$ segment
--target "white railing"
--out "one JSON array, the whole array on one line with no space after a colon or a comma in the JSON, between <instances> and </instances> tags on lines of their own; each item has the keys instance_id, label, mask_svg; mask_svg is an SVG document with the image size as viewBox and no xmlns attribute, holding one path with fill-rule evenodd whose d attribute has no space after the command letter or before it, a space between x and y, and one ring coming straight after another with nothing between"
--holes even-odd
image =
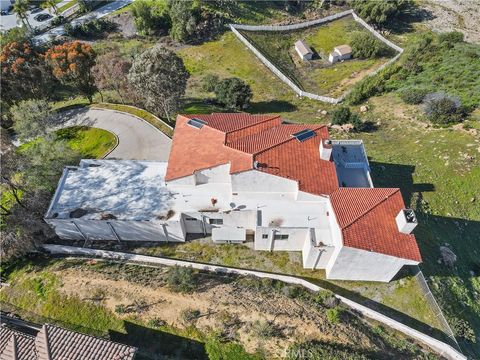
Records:
<instances>
[{"instance_id":1,"label":"white railing","mask_svg":"<svg viewBox=\"0 0 480 360\"><path fill-rule=\"evenodd\" d=\"M291 88L297 95L324 102L333 104L337 104L344 100L350 91L344 92L340 97L336 98L320 95L304 91L282 72L247 40L238 30L251 31L291 31L306 28L328 22L348 16L352 15L354 19L377 38L391 48L399 53L387 62L372 72L367 76L373 76L397 60L403 52L403 49L387 39L362 19L352 10L347 10L327 17L301 23L288 25L253 25L229 24L230 28L237 38L249 48L261 62L274 73L277 77Z\"/></svg>"},{"instance_id":2,"label":"white railing","mask_svg":"<svg viewBox=\"0 0 480 360\"><path fill-rule=\"evenodd\" d=\"M52 254L58 254L74 256L98 257L116 261L167 266L176 266L189 267L203 271L225 274L230 274L274 279L286 283L299 285L315 292L326 290L317 285L300 278L288 275L276 274L253 270L233 268L229 267L168 258L142 255L131 253L109 251L61 245L46 244L42 248ZM412 328L402 323L376 311L358 303L337 294L333 295L349 307L367 317L382 323L419 341L428 346L445 358L453 360L468 360L465 356L451 346L426 334Z\"/></svg>"}]
</instances>

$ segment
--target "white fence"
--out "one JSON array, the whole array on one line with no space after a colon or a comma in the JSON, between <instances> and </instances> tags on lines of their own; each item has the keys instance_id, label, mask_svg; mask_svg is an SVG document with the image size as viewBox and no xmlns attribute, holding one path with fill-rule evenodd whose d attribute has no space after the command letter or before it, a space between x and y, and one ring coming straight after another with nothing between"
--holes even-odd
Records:
<instances>
[{"instance_id":1,"label":"white fence","mask_svg":"<svg viewBox=\"0 0 480 360\"><path fill-rule=\"evenodd\" d=\"M279 274L275 274L252 270L232 268L228 267L167 258L149 256L136 254L84 248L60 245L48 245L42 245L45 250L52 254L56 254L76 256L99 257L116 261L169 266L176 266L189 267L200 270L224 274L231 274L274 279L285 283L299 285L315 292L325 290L320 287L303 279L292 276ZM389 317L360 304L339 295L335 294L335 297L349 307L367 317L382 323L415 339L428 346L443 357L453 360L468 360L465 356L449 345L426 334L412 328Z\"/></svg>"},{"instance_id":2,"label":"white fence","mask_svg":"<svg viewBox=\"0 0 480 360\"><path fill-rule=\"evenodd\" d=\"M335 98L319 95L304 91L296 84L284 74L246 39L238 30L253 31L289 31L307 28L313 26L328 22L348 16L352 15L354 19L377 38L391 48L398 52L396 56L372 72L367 76L373 76L397 60L403 52L402 48L396 45L387 39L369 25L352 10L342 12L319 19L301 23L288 25L260 25L256 26L252 25L230 24L230 28L240 41L246 45L255 55L266 66L278 77L294 91L297 95L324 102L334 104L340 103L348 95L349 91L345 92L340 97Z\"/></svg>"}]
</instances>

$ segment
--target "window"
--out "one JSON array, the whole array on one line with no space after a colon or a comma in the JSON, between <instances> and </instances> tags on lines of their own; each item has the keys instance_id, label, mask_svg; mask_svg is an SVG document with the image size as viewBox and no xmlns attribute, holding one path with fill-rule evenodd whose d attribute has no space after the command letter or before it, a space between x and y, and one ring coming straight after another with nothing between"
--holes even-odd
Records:
<instances>
[{"instance_id":1,"label":"window","mask_svg":"<svg viewBox=\"0 0 480 360\"><path fill-rule=\"evenodd\" d=\"M200 119L195 118L188 120L187 124L198 129L201 129L206 123L206 122Z\"/></svg>"},{"instance_id":2,"label":"window","mask_svg":"<svg viewBox=\"0 0 480 360\"><path fill-rule=\"evenodd\" d=\"M289 237L289 235L287 234L275 234L274 236L274 240L287 240Z\"/></svg>"},{"instance_id":3,"label":"window","mask_svg":"<svg viewBox=\"0 0 480 360\"><path fill-rule=\"evenodd\" d=\"M268 239L268 234L262 234L262 239Z\"/></svg>"},{"instance_id":4,"label":"window","mask_svg":"<svg viewBox=\"0 0 480 360\"><path fill-rule=\"evenodd\" d=\"M185 217L185 220L188 221L198 221L198 219L191 217Z\"/></svg>"},{"instance_id":5,"label":"window","mask_svg":"<svg viewBox=\"0 0 480 360\"><path fill-rule=\"evenodd\" d=\"M218 219L210 218L209 220L209 224L216 225L223 225L223 219Z\"/></svg>"},{"instance_id":6,"label":"window","mask_svg":"<svg viewBox=\"0 0 480 360\"><path fill-rule=\"evenodd\" d=\"M300 142L306 141L308 139L315 136L316 135L315 132L309 129L305 129L292 135L293 136Z\"/></svg>"}]
</instances>

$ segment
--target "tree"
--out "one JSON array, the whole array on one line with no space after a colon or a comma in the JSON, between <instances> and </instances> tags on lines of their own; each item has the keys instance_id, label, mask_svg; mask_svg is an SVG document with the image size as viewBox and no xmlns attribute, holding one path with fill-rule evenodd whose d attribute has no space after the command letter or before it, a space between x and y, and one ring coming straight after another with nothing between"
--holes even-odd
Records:
<instances>
[{"instance_id":1,"label":"tree","mask_svg":"<svg viewBox=\"0 0 480 360\"><path fill-rule=\"evenodd\" d=\"M91 70L95 63L96 54L90 45L79 41L74 41L58 45L48 49L45 55L45 59L52 67L54 76L63 83L73 86L91 102L93 98L93 94L97 91Z\"/></svg>"},{"instance_id":2,"label":"tree","mask_svg":"<svg viewBox=\"0 0 480 360\"><path fill-rule=\"evenodd\" d=\"M145 51L140 55L136 57L129 72L128 77L130 83L143 99L147 108L158 115L163 113L169 121L172 114L178 109L181 99L184 95L189 74L186 69L181 58L171 51L161 47L156 46Z\"/></svg>"},{"instance_id":3,"label":"tree","mask_svg":"<svg viewBox=\"0 0 480 360\"><path fill-rule=\"evenodd\" d=\"M354 58L369 59L379 57L386 54L388 52L388 48L384 44L369 33L362 31L354 31L351 36L351 40L352 54Z\"/></svg>"},{"instance_id":4,"label":"tree","mask_svg":"<svg viewBox=\"0 0 480 360\"><path fill-rule=\"evenodd\" d=\"M14 42L22 44L25 43L29 44L30 42L30 38L25 27L15 27L8 30L3 33L0 33L0 48L2 48L8 44Z\"/></svg>"},{"instance_id":5,"label":"tree","mask_svg":"<svg viewBox=\"0 0 480 360\"><path fill-rule=\"evenodd\" d=\"M124 59L119 52L117 48L102 55L97 58L96 65L91 69L94 77L96 86L101 90L113 90L117 92L121 99L122 103L125 103L124 94L129 92L129 85L127 76L132 64L129 60Z\"/></svg>"},{"instance_id":6,"label":"tree","mask_svg":"<svg viewBox=\"0 0 480 360\"><path fill-rule=\"evenodd\" d=\"M369 23L374 23L380 26L385 26L390 21L414 6L412 0L391 0L387 1L369 0L352 0L352 6L359 16Z\"/></svg>"},{"instance_id":7,"label":"tree","mask_svg":"<svg viewBox=\"0 0 480 360\"><path fill-rule=\"evenodd\" d=\"M216 86L219 82L220 81L218 76L213 74L207 74L202 80L202 89L205 91L210 92L214 91Z\"/></svg>"},{"instance_id":8,"label":"tree","mask_svg":"<svg viewBox=\"0 0 480 360\"><path fill-rule=\"evenodd\" d=\"M169 0L169 11L171 22L170 34L172 38L180 42L188 42L192 40L197 33L197 29L200 17L200 9L197 2L181 0Z\"/></svg>"},{"instance_id":9,"label":"tree","mask_svg":"<svg viewBox=\"0 0 480 360\"><path fill-rule=\"evenodd\" d=\"M2 100L9 104L22 100L32 98L42 98L49 94L49 89L52 84L52 80L51 72L42 60L40 55L26 43L21 43L13 42L4 46L0 54L0 61L1 73L0 80L2 92Z\"/></svg>"},{"instance_id":10,"label":"tree","mask_svg":"<svg viewBox=\"0 0 480 360\"><path fill-rule=\"evenodd\" d=\"M41 3L41 7L44 9L53 9L53 12L57 15L58 15L58 11L57 2L56 0L45 0Z\"/></svg>"},{"instance_id":11,"label":"tree","mask_svg":"<svg viewBox=\"0 0 480 360\"><path fill-rule=\"evenodd\" d=\"M148 35L160 29L168 30L170 26L170 20L168 12L168 5L166 0L136 0L131 6L131 12L134 18L136 29L142 34Z\"/></svg>"},{"instance_id":12,"label":"tree","mask_svg":"<svg viewBox=\"0 0 480 360\"><path fill-rule=\"evenodd\" d=\"M10 108L10 113L13 119L13 127L19 138L23 141L41 136L45 136L53 121L53 114L47 101L43 100L37 100L33 99L20 102Z\"/></svg>"},{"instance_id":13,"label":"tree","mask_svg":"<svg viewBox=\"0 0 480 360\"><path fill-rule=\"evenodd\" d=\"M24 26L26 25L32 31L32 27L28 20L29 2L28 0L16 0L13 6L13 12L17 14L18 18L20 19Z\"/></svg>"},{"instance_id":14,"label":"tree","mask_svg":"<svg viewBox=\"0 0 480 360\"><path fill-rule=\"evenodd\" d=\"M216 86L214 91L218 102L222 104L229 109L243 109L248 106L253 95L250 86L239 78L228 78L223 80Z\"/></svg>"}]
</instances>

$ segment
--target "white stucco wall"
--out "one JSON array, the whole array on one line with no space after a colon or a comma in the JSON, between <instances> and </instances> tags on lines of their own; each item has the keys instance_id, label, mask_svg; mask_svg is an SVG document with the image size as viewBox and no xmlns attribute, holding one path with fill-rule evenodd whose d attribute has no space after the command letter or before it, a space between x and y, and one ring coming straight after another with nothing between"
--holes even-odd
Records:
<instances>
[{"instance_id":1,"label":"white stucco wall","mask_svg":"<svg viewBox=\"0 0 480 360\"><path fill-rule=\"evenodd\" d=\"M301 191L298 191L297 196L297 200L300 201L304 201L323 202L321 203L327 202L329 201L327 197L323 196L316 195Z\"/></svg>"},{"instance_id":2,"label":"white stucco wall","mask_svg":"<svg viewBox=\"0 0 480 360\"><path fill-rule=\"evenodd\" d=\"M413 264L414 262L407 260L374 252L367 251L343 246L338 252L338 254L327 267L326 271L327 279L338 280L380 281L381 282L388 282L396 275L403 265L408 264Z\"/></svg>"},{"instance_id":3,"label":"white stucco wall","mask_svg":"<svg viewBox=\"0 0 480 360\"><path fill-rule=\"evenodd\" d=\"M255 234L255 242L254 244L255 250L280 251L302 251L305 242L309 231L307 228L288 228L284 227L280 228L266 227L257 227ZM287 234L289 235L288 239L283 240L281 239L273 240L273 233L282 234ZM263 234L268 235L268 238L263 238Z\"/></svg>"},{"instance_id":4,"label":"white stucco wall","mask_svg":"<svg viewBox=\"0 0 480 360\"><path fill-rule=\"evenodd\" d=\"M256 170L251 170L232 175L232 192L279 192L296 193L298 189L298 185L296 181L269 174Z\"/></svg>"},{"instance_id":5,"label":"white stucco wall","mask_svg":"<svg viewBox=\"0 0 480 360\"><path fill-rule=\"evenodd\" d=\"M167 237L165 235L164 226L161 222L139 221L103 220L73 219L48 219L47 222L54 227L55 232L60 238L70 240L83 240L84 236L91 240L118 240L112 230L112 227L122 241L167 241ZM170 221L165 224L166 229L168 233L168 241L185 242L185 233L181 223L182 222L178 221Z\"/></svg>"},{"instance_id":6,"label":"white stucco wall","mask_svg":"<svg viewBox=\"0 0 480 360\"><path fill-rule=\"evenodd\" d=\"M195 185L196 183L196 178L194 174L190 175L172 180L171 180L167 182L167 186L171 184L174 185Z\"/></svg>"},{"instance_id":7,"label":"white stucco wall","mask_svg":"<svg viewBox=\"0 0 480 360\"><path fill-rule=\"evenodd\" d=\"M199 170L195 172L195 179L197 185L201 184L210 183L231 183L230 170L230 164L225 164L205 169Z\"/></svg>"},{"instance_id":8,"label":"white stucco wall","mask_svg":"<svg viewBox=\"0 0 480 360\"><path fill-rule=\"evenodd\" d=\"M244 228L248 231L254 231L256 226L257 216L257 210L245 210L233 211L233 210L227 213L223 212L188 212L184 213L184 220L183 220L187 232L192 233L202 233L202 225L199 222L203 221L205 222L205 227L207 234L211 234L213 228L223 226L237 228ZM215 225L209 223L209 219L223 219L223 225ZM198 222L193 222L190 220L185 220L185 217L195 218L199 220ZM201 230L200 232L195 231Z\"/></svg>"}]
</instances>

